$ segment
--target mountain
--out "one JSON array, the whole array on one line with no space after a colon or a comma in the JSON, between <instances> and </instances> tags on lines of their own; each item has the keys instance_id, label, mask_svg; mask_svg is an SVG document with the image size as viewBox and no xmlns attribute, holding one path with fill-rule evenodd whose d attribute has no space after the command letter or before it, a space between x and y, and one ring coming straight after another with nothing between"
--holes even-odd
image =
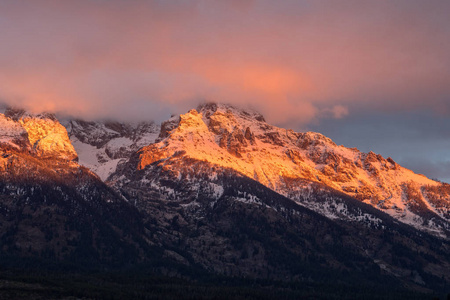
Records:
<instances>
[{"instance_id":1,"label":"mountain","mask_svg":"<svg viewBox=\"0 0 450 300\"><path fill-rule=\"evenodd\" d=\"M44 261L57 262L73 265L78 263L80 268L91 266L109 265L116 260L119 264L141 261L144 256L140 253L149 249L142 236L143 228L138 210L125 201L88 169L76 163L77 155L69 140L66 130L57 120L55 116L49 114L33 115L17 110L8 110L0 116L0 239L1 263L8 265L15 264L32 266L40 264Z\"/></svg>"},{"instance_id":2,"label":"mountain","mask_svg":"<svg viewBox=\"0 0 450 300\"><path fill-rule=\"evenodd\" d=\"M332 201L319 205L314 201L304 201L304 196L310 193L311 184L319 183L357 199L387 213L402 222L413 226L421 230L443 237L450 237L450 185L434 181L400 166L390 158L386 159L373 153L363 153L354 148L339 146L323 135L311 132L299 133L267 124L262 116L255 112L240 110L228 105L219 104L207 104L178 117L175 117L162 124L160 135L156 143L147 146L139 150L137 169L143 169L147 166L159 161L170 161L181 156L208 162L218 167L229 168L257 181L269 188L296 201L300 204L331 218L339 218L348 208Z\"/></svg>"},{"instance_id":3,"label":"mountain","mask_svg":"<svg viewBox=\"0 0 450 300\"><path fill-rule=\"evenodd\" d=\"M0 116L0 243L1 265L26 270L33 264L72 267L99 270L113 269L123 273L129 272L187 279L186 287L213 281L216 286L235 279L245 285L266 284L279 287L298 296L319 295L329 299L336 289L357 291L355 298L375 298L381 295L410 290L421 293L448 292L450 260L448 208L450 203L448 186L412 172L381 156L339 146L319 133L299 133L269 125L259 113L222 104L206 104L179 116L174 116L159 126L153 123L93 122L66 120L61 122L52 114L33 115L20 110L8 110Z\"/></svg>"}]
</instances>

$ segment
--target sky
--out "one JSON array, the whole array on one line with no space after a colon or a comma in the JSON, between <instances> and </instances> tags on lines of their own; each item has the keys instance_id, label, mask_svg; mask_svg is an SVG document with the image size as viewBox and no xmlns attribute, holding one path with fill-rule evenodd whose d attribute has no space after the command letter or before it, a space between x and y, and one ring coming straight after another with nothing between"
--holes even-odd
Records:
<instances>
[{"instance_id":1,"label":"sky","mask_svg":"<svg viewBox=\"0 0 450 300\"><path fill-rule=\"evenodd\" d=\"M356 1L288 0L271 1L233 0L224 1L60 0L0 0L0 101L34 111L49 111L88 119L153 120L159 123L174 113L183 113L205 101L229 103L261 111L270 123L300 131L313 130L327 135L337 143L389 156L404 166L431 177L450 182L450 17L450 1L424 0Z\"/></svg>"}]
</instances>

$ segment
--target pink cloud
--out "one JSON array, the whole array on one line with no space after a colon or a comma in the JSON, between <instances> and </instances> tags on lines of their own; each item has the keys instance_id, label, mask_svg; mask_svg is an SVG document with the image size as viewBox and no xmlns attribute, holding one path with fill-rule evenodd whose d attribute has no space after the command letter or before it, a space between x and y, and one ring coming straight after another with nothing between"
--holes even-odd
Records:
<instances>
[{"instance_id":1,"label":"pink cloud","mask_svg":"<svg viewBox=\"0 0 450 300\"><path fill-rule=\"evenodd\" d=\"M280 1L235 1L222 3L207 1L173 2L155 1L37 1L3 1L0 5L0 98L9 103L37 110L52 110L86 117L160 118L163 111L182 112L200 101L217 101L251 106L262 111L272 122L301 125L323 118L345 118L351 105L357 104L380 110L398 110L428 108L441 112L448 110L450 91L450 45L449 22L446 13L450 7L447 2L400 1L392 2L370 1Z\"/></svg>"}]
</instances>

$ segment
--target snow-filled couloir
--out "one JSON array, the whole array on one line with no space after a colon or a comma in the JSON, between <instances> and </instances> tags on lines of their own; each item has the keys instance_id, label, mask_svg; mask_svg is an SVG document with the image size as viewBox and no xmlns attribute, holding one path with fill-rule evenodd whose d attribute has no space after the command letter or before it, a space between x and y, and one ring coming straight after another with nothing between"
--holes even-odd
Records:
<instances>
[{"instance_id":1,"label":"snow-filled couloir","mask_svg":"<svg viewBox=\"0 0 450 300\"><path fill-rule=\"evenodd\" d=\"M95 173L104 181L108 178L111 173L115 172L118 164L126 160L134 152L140 148L154 142L159 133L159 126L151 122L131 123L109 122L89 122L81 120L67 120L62 123L67 129L71 141L78 154L80 164L90 169Z\"/></svg>"}]
</instances>

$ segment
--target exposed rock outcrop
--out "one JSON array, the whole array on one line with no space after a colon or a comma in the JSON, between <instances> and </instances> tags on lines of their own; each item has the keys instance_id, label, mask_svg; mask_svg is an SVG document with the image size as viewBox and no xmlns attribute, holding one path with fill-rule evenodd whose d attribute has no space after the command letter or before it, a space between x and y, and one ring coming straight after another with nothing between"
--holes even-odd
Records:
<instances>
[{"instance_id":1,"label":"exposed rock outcrop","mask_svg":"<svg viewBox=\"0 0 450 300\"><path fill-rule=\"evenodd\" d=\"M65 127L61 125L54 115L45 113L36 115L29 114L22 110L12 109L7 109L3 118L8 118L10 123L15 122L15 128L21 126L26 133L30 145L36 156L44 158L55 158L67 160L76 160L78 156L70 141ZM21 137L25 137L25 133L21 133ZM23 140L19 143L23 144Z\"/></svg>"}]
</instances>

